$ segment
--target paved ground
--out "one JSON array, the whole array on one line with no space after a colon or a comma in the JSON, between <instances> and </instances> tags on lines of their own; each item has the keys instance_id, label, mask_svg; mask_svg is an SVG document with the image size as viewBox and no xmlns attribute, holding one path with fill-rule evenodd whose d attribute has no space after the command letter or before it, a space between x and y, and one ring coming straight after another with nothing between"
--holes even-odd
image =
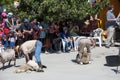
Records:
<instances>
[{"instance_id":1,"label":"paved ground","mask_svg":"<svg viewBox=\"0 0 120 80\"><path fill-rule=\"evenodd\" d=\"M117 55L118 53L118 48L116 47L112 47L108 49L109 48L101 47L97 47L93 49L92 50L92 56L93 60L91 64L85 65L79 65L73 62L77 53L77 52L66 53L56 54L43 54L41 55L42 59L42 62L49 68L45 69L44 68L45 72L43 73L34 72L28 73L20 73L18 74L14 73L14 71L17 67L12 66L4 70L5 71L0 70L0 80L120 80L120 73L116 74L116 72L115 72L117 68L116 66L112 67L108 66L105 66L106 62L106 58L104 57L112 55ZM17 65L15 66L19 66L21 64L25 63L25 59L23 58L21 59L17 59ZM0 66L1 67L2 67L1 63ZM119 69L120 71L120 66Z\"/></svg>"}]
</instances>

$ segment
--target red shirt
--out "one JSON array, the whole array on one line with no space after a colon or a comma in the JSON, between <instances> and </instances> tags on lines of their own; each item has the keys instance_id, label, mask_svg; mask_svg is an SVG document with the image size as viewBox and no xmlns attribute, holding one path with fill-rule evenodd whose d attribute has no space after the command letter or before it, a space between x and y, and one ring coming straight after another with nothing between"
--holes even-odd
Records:
<instances>
[{"instance_id":1,"label":"red shirt","mask_svg":"<svg viewBox=\"0 0 120 80\"><path fill-rule=\"evenodd\" d=\"M3 29L5 34L7 34L11 31L7 28L5 28Z\"/></svg>"}]
</instances>

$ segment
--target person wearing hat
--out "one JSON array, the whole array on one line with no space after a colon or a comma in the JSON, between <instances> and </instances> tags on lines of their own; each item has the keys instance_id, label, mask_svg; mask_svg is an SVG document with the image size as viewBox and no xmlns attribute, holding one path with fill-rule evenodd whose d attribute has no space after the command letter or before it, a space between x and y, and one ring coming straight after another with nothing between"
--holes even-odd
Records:
<instances>
[{"instance_id":1,"label":"person wearing hat","mask_svg":"<svg viewBox=\"0 0 120 80\"><path fill-rule=\"evenodd\" d=\"M1 17L2 15L2 24L4 28L8 28L8 29L12 28L12 26L8 19L8 14L7 16L6 12L2 12Z\"/></svg>"},{"instance_id":2,"label":"person wearing hat","mask_svg":"<svg viewBox=\"0 0 120 80\"><path fill-rule=\"evenodd\" d=\"M5 18L6 16L7 18L7 14L4 12L3 11L1 15L3 15L1 16Z\"/></svg>"},{"instance_id":3,"label":"person wearing hat","mask_svg":"<svg viewBox=\"0 0 120 80\"><path fill-rule=\"evenodd\" d=\"M30 60L32 60L32 57L29 55L32 54L34 52L35 53L35 57L36 61L39 66L40 70L40 72L44 72L43 68L48 68L44 65L42 65L41 59L40 54L41 56L42 42L38 40L30 40L28 41L27 41L22 44L19 49L21 49L18 51L22 51L24 53L26 61L26 63Z\"/></svg>"},{"instance_id":4,"label":"person wearing hat","mask_svg":"<svg viewBox=\"0 0 120 80\"><path fill-rule=\"evenodd\" d=\"M113 14L114 6L113 5L109 5L108 8L108 10L106 14L106 18L107 22L106 20L106 25L108 33L108 35L106 41L106 46L104 47L109 48L110 46L114 46L114 37L115 29L116 21L118 21L117 17L116 19L114 13Z\"/></svg>"},{"instance_id":5,"label":"person wearing hat","mask_svg":"<svg viewBox=\"0 0 120 80\"><path fill-rule=\"evenodd\" d=\"M28 20L28 19L25 18L24 21L20 26L20 28L24 35L24 41L31 40L33 39L33 29Z\"/></svg>"}]
</instances>

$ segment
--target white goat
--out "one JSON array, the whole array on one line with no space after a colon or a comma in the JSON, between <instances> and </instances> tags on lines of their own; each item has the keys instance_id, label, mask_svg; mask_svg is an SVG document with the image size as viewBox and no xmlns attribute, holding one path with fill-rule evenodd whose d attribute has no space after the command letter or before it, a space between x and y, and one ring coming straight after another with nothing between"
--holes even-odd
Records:
<instances>
[{"instance_id":1,"label":"white goat","mask_svg":"<svg viewBox=\"0 0 120 80\"><path fill-rule=\"evenodd\" d=\"M3 71L4 69L4 64L7 62L9 62L8 66L9 64L10 66L11 61L14 61L14 65L16 65L16 62L15 53L14 49L4 49L6 50L2 50L0 54L0 61L3 65Z\"/></svg>"},{"instance_id":2,"label":"white goat","mask_svg":"<svg viewBox=\"0 0 120 80\"><path fill-rule=\"evenodd\" d=\"M40 70L40 69L37 63L33 60L29 60L28 63L20 65L20 67L18 67L15 71L15 73L20 73L25 72L36 71Z\"/></svg>"}]
</instances>

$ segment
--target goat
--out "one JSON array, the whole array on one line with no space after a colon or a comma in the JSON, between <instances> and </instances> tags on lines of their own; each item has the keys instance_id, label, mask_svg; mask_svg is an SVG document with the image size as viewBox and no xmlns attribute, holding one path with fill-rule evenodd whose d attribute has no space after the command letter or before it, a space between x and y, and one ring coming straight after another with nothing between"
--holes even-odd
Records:
<instances>
[{"instance_id":1,"label":"goat","mask_svg":"<svg viewBox=\"0 0 120 80\"><path fill-rule=\"evenodd\" d=\"M87 48L85 46L84 51L83 53L78 54L77 53L76 59L76 61L79 65L80 63L83 64L88 64L89 62L89 54L87 52ZM80 54L81 54L81 58L80 55Z\"/></svg>"},{"instance_id":2,"label":"goat","mask_svg":"<svg viewBox=\"0 0 120 80\"><path fill-rule=\"evenodd\" d=\"M37 63L33 60L29 60L26 64L19 65L21 66L19 67L15 70L15 73L20 73L24 72L37 71L37 73L40 69Z\"/></svg>"},{"instance_id":3,"label":"goat","mask_svg":"<svg viewBox=\"0 0 120 80\"><path fill-rule=\"evenodd\" d=\"M3 68L2 68L4 71L4 64L7 62L9 62L8 66L9 64L10 66L11 61L14 61L14 65L16 65L16 62L15 53L14 49L7 49L3 50L0 54L0 62L3 64Z\"/></svg>"}]
</instances>

